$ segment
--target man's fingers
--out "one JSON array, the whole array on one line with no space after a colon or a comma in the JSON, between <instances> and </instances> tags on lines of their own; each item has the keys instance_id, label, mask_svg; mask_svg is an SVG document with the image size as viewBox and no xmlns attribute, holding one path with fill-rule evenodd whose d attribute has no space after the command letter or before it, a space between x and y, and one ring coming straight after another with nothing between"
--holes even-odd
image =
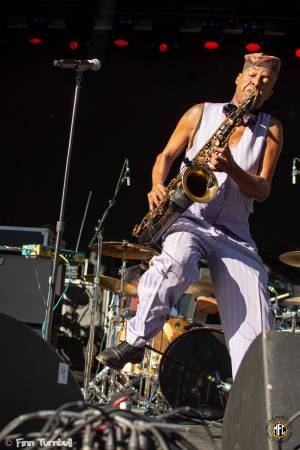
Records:
<instances>
[{"instance_id":1,"label":"man's fingers","mask_svg":"<svg viewBox=\"0 0 300 450\"><path fill-rule=\"evenodd\" d=\"M159 183L156 187L156 190L161 194L161 198L165 196L167 193L166 187L164 185L160 184Z\"/></svg>"},{"instance_id":2,"label":"man's fingers","mask_svg":"<svg viewBox=\"0 0 300 450\"><path fill-rule=\"evenodd\" d=\"M151 210L164 198L167 193L167 191L164 185L160 184L158 184L152 188L152 190L148 193L148 197L149 209Z\"/></svg>"}]
</instances>

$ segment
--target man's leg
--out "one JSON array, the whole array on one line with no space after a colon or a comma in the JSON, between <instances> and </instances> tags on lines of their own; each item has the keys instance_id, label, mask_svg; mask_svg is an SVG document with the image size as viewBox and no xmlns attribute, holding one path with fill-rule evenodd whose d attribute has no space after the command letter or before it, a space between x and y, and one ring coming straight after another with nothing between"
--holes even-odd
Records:
<instances>
[{"instance_id":1,"label":"man's leg","mask_svg":"<svg viewBox=\"0 0 300 450\"><path fill-rule=\"evenodd\" d=\"M220 316L231 358L233 377L234 377L244 356L252 342L264 330L272 328L272 314L269 307L267 291L267 274L260 258L254 249L221 235L217 238L213 238L213 250L208 259L219 308Z\"/></svg>"},{"instance_id":2,"label":"man's leg","mask_svg":"<svg viewBox=\"0 0 300 450\"><path fill-rule=\"evenodd\" d=\"M114 348L107 348L96 358L102 363L116 369L120 369L128 362L138 363L143 359L144 348L146 344L153 336L157 334L164 324L165 318L169 313L172 306L176 304L184 292L190 284L198 279L199 275L198 263L204 251L201 245L201 240L192 233L183 230L169 233L165 239L161 255L154 257L151 262L150 267L141 278L138 288L139 302L136 316L129 321L127 327L126 342L120 344Z\"/></svg>"}]
</instances>

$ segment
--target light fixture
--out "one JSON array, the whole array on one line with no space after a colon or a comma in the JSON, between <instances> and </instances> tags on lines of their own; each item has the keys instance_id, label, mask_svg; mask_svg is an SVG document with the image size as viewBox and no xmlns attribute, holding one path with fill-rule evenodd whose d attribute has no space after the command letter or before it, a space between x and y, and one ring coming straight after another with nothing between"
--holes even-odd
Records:
<instances>
[{"instance_id":1,"label":"light fixture","mask_svg":"<svg viewBox=\"0 0 300 450\"><path fill-rule=\"evenodd\" d=\"M131 39L132 29L133 23L132 25L132 20L130 17L123 15L119 15L121 16L116 17L113 27L112 36L112 41L114 46L124 48L129 46L129 43Z\"/></svg>"},{"instance_id":2,"label":"light fixture","mask_svg":"<svg viewBox=\"0 0 300 450\"><path fill-rule=\"evenodd\" d=\"M244 34L243 38L244 42L244 46L245 50L249 53L255 53L260 52L262 51L263 41L263 32L262 27L254 22L252 22L244 25Z\"/></svg>"},{"instance_id":3,"label":"light fixture","mask_svg":"<svg viewBox=\"0 0 300 450\"><path fill-rule=\"evenodd\" d=\"M48 24L48 20L43 16L37 15L33 15L28 18L27 24L27 39L30 44L35 45L39 45L43 44L46 40L47 36Z\"/></svg>"},{"instance_id":4,"label":"light fixture","mask_svg":"<svg viewBox=\"0 0 300 450\"><path fill-rule=\"evenodd\" d=\"M202 23L201 32L202 40L202 44L204 49L209 51L213 51L219 49L223 35L222 37L222 27L219 21L216 20L211 18Z\"/></svg>"}]
</instances>

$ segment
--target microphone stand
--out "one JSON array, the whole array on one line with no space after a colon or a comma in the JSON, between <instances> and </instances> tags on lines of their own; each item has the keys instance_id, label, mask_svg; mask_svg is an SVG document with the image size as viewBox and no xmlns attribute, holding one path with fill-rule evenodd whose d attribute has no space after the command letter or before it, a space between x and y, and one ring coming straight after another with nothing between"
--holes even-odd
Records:
<instances>
[{"instance_id":1,"label":"microphone stand","mask_svg":"<svg viewBox=\"0 0 300 450\"><path fill-rule=\"evenodd\" d=\"M126 157L116 187L113 198L109 200L108 205L102 216L98 221L98 225L96 226L94 235L88 247L91 249L97 239L97 251L96 270L94 278L94 286L91 312L90 327L89 338L86 350L84 373L84 387L83 389L84 399L87 400L89 395L88 391L91 373L91 368L92 364L95 330L95 321L98 303L98 299L102 300L102 294L100 288L100 274L102 254L103 232L103 225L110 210L114 205L122 184L126 181L126 167L127 159Z\"/></svg>"},{"instance_id":2,"label":"microphone stand","mask_svg":"<svg viewBox=\"0 0 300 450\"><path fill-rule=\"evenodd\" d=\"M82 70L76 70L75 83L75 90L69 137L67 154L61 201L59 219L56 225L56 231L57 233L52 268L52 272L49 281L49 287L46 310L45 321L45 330L44 339L50 344L53 314L55 299L55 290L58 272L59 256L61 247L63 231L65 226L64 219L65 208L67 189L68 184L70 167L72 148L75 124L78 106L78 102L80 90L80 86L82 81Z\"/></svg>"}]
</instances>

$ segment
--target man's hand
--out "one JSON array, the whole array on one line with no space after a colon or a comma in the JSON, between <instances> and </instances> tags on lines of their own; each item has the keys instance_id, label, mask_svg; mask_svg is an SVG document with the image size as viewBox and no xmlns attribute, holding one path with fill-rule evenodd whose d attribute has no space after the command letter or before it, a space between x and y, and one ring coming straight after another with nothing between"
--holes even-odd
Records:
<instances>
[{"instance_id":1,"label":"man's hand","mask_svg":"<svg viewBox=\"0 0 300 450\"><path fill-rule=\"evenodd\" d=\"M152 210L167 193L166 187L163 184L159 183L154 186L153 186L151 191L149 192L147 196L148 196L149 209Z\"/></svg>"},{"instance_id":2,"label":"man's hand","mask_svg":"<svg viewBox=\"0 0 300 450\"><path fill-rule=\"evenodd\" d=\"M230 149L228 147L220 148L216 147L212 150L210 160L209 158L208 164L209 168L215 171L224 172L229 173L231 169L234 162Z\"/></svg>"}]
</instances>

